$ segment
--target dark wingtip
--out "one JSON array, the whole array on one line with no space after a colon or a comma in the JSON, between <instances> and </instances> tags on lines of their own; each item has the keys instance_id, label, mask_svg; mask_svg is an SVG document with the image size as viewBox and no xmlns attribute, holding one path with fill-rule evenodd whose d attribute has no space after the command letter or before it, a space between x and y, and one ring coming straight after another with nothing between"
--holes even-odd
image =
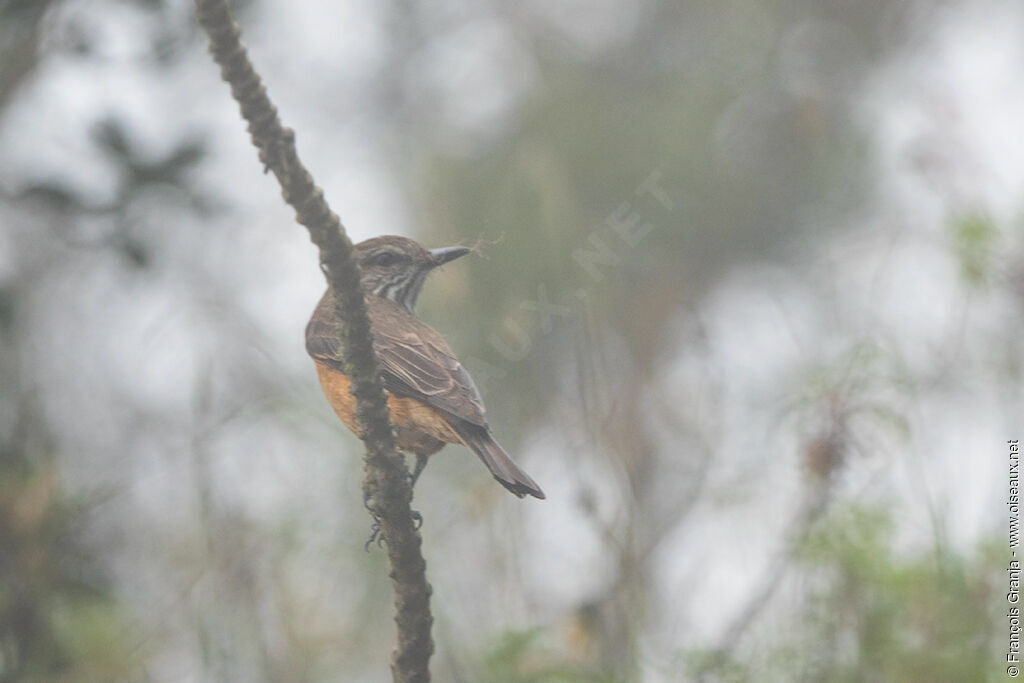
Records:
<instances>
[{"instance_id":1,"label":"dark wingtip","mask_svg":"<svg viewBox=\"0 0 1024 683\"><path fill-rule=\"evenodd\" d=\"M522 471L493 438L486 426L475 425L461 421L453 425L462 440L483 462L496 480L512 493L520 498L530 495L539 499L546 499L545 494L529 475Z\"/></svg>"},{"instance_id":2,"label":"dark wingtip","mask_svg":"<svg viewBox=\"0 0 1024 683\"><path fill-rule=\"evenodd\" d=\"M494 478L508 490L519 498L523 498L528 495L543 500L547 498L541 489L535 485L532 487L522 482L517 481L513 482L506 481L495 476Z\"/></svg>"}]
</instances>

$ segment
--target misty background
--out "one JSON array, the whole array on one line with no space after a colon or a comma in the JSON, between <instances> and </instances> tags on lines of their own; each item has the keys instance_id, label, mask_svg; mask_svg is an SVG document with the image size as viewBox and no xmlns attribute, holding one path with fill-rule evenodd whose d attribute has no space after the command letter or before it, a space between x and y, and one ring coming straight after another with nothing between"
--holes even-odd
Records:
<instances>
[{"instance_id":1,"label":"misty background","mask_svg":"<svg viewBox=\"0 0 1024 683\"><path fill-rule=\"evenodd\" d=\"M416 488L435 619L433 673L437 681L975 681L1005 676L1009 439L1021 438L1024 293L1024 5L1013 0L834 0L409 2L233 2L247 48L302 156L354 240L400 233L432 246L479 245L479 253L447 266L427 283L418 314L443 333L480 385L497 439L546 491L547 501L515 500L466 449L450 446L433 458ZM362 445L331 413L303 347L303 328L324 287L315 250L263 170L186 0L10 0L0 3L0 681L386 681L395 628L384 552L362 550L371 522L362 505Z\"/></svg>"}]
</instances>

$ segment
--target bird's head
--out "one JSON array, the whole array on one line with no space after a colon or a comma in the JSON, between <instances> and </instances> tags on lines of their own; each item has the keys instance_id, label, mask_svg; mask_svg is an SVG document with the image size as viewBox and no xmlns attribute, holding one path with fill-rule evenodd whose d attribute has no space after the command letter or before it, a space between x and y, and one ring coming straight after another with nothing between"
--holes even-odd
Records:
<instances>
[{"instance_id":1,"label":"bird's head","mask_svg":"<svg viewBox=\"0 0 1024 683\"><path fill-rule=\"evenodd\" d=\"M368 293L397 302L411 311L414 307L427 275L435 268L468 253L471 249L461 246L444 247L428 250L412 239L399 236L382 236L362 241L354 247L356 259L359 265L364 288Z\"/></svg>"}]
</instances>

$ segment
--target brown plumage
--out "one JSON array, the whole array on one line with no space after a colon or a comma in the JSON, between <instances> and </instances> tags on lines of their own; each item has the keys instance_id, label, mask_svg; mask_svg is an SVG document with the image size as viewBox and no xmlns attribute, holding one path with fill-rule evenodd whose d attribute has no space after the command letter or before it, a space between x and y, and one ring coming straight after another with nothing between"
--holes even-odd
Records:
<instances>
[{"instance_id":1,"label":"brown plumage","mask_svg":"<svg viewBox=\"0 0 1024 683\"><path fill-rule=\"evenodd\" d=\"M394 236L384 236L365 241L355 246L355 255L360 267L374 341L399 449L416 455L413 484L429 458L448 443L463 444L473 451L501 484L517 496L546 497L538 485L517 466L494 439L487 423L483 401L472 379L440 334L417 318L412 312L426 276L436 267L468 253L466 247L450 247L428 251L411 239ZM306 350L315 361L321 386L333 409L352 432L361 432L355 416L355 400L349 390L350 384L337 351L337 334L330 289L319 302L306 329Z\"/></svg>"}]
</instances>

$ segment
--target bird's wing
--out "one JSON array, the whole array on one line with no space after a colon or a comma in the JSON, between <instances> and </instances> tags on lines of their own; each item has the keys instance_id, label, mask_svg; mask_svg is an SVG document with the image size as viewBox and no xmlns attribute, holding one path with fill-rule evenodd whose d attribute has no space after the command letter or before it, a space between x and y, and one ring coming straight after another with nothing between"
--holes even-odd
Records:
<instances>
[{"instance_id":1,"label":"bird's wing","mask_svg":"<svg viewBox=\"0 0 1024 683\"><path fill-rule=\"evenodd\" d=\"M306 327L305 334L306 352L314 359L343 371L341 358L338 352L339 340L333 313L333 302L329 291L323 295Z\"/></svg>"},{"instance_id":2,"label":"bird's wing","mask_svg":"<svg viewBox=\"0 0 1024 683\"><path fill-rule=\"evenodd\" d=\"M456 417L481 426L486 426L484 403L471 376L459 362L441 336L426 324L416 320L416 324L399 332L374 330L375 346L382 368L385 388L397 395L415 398Z\"/></svg>"},{"instance_id":3,"label":"bird's wing","mask_svg":"<svg viewBox=\"0 0 1024 683\"><path fill-rule=\"evenodd\" d=\"M487 426L483 401L470 375L457 359L441 335L398 304L378 297L371 297L369 304L375 351L381 365L384 388L398 396L414 398L455 417L483 427ZM325 296L307 327L306 334L307 351L314 358L344 371L337 349L338 345L330 300Z\"/></svg>"}]
</instances>

